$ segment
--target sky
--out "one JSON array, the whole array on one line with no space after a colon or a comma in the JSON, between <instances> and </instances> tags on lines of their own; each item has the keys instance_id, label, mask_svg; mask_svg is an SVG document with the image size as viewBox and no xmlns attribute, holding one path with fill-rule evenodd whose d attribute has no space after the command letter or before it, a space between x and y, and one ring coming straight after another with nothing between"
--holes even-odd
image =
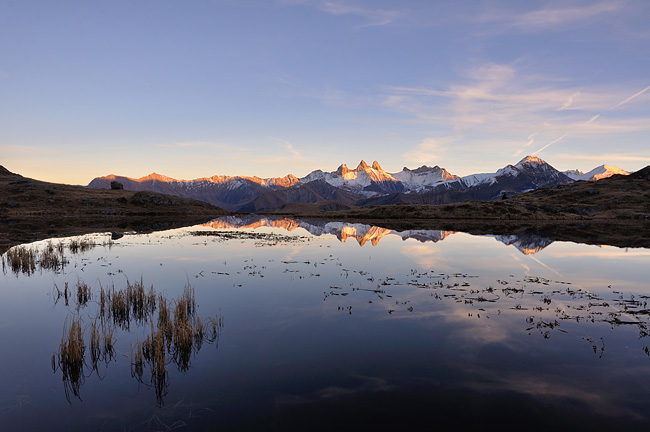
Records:
<instances>
[{"instance_id":1,"label":"sky","mask_svg":"<svg viewBox=\"0 0 650 432\"><path fill-rule=\"evenodd\" d=\"M0 165L21 175L47 181L86 185L96 176L114 174L137 178L156 172L179 180L222 175L281 177L290 173L301 177L316 169L332 171L344 163L353 168L363 159L370 164L375 160L389 173L425 165L443 167L456 176L495 171L528 155L538 156L560 170L577 169L585 171L606 163L632 172L650 164L650 2L643 0L538 1L334 0L56 0L0 0Z\"/></svg>"}]
</instances>

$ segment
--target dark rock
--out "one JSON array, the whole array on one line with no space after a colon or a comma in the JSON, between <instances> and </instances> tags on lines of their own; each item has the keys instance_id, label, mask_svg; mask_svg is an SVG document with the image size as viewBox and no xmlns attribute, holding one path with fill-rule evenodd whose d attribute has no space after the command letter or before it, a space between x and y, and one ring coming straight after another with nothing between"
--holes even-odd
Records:
<instances>
[{"instance_id":1,"label":"dark rock","mask_svg":"<svg viewBox=\"0 0 650 432\"><path fill-rule=\"evenodd\" d=\"M587 216L595 216L597 213L594 209L586 207L575 207L572 211L576 214Z\"/></svg>"},{"instance_id":2,"label":"dark rock","mask_svg":"<svg viewBox=\"0 0 650 432\"><path fill-rule=\"evenodd\" d=\"M111 240L117 240L123 237L124 235L123 233L119 232L112 232L111 235Z\"/></svg>"},{"instance_id":3,"label":"dark rock","mask_svg":"<svg viewBox=\"0 0 650 432\"><path fill-rule=\"evenodd\" d=\"M561 211L552 206L548 205L544 205L543 207L542 205L542 209L550 213L557 214L561 213L559 212Z\"/></svg>"},{"instance_id":4,"label":"dark rock","mask_svg":"<svg viewBox=\"0 0 650 432\"><path fill-rule=\"evenodd\" d=\"M642 169L629 175L630 178L639 179L650 179L650 165Z\"/></svg>"},{"instance_id":5,"label":"dark rock","mask_svg":"<svg viewBox=\"0 0 650 432\"><path fill-rule=\"evenodd\" d=\"M111 189L116 190L120 190L124 189L124 188L123 184L117 181L111 181Z\"/></svg>"}]
</instances>

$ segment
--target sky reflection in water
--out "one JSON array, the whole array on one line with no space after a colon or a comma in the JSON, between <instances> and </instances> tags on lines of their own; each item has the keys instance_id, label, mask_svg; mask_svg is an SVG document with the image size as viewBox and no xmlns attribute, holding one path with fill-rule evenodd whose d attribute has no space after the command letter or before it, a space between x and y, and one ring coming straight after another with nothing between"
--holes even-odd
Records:
<instances>
[{"instance_id":1,"label":"sky reflection in water","mask_svg":"<svg viewBox=\"0 0 650 432\"><path fill-rule=\"evenodd\" d=\"M5 264L0 303L1 378L0 419L6 425L21 424L24 429L98 429L152 430L170 426L248 428L263 425L280 429L289 425L322 426L389 424L435 414L442 420L473 422L464 413L471 409L485 421L516 423L521 417L550 425L554 419L583 425L587 418L602 426L609 420L648 426L650 386L647 325L650 251L553 242L535 237L480 237L448 232L396 232L375 227L318 222L225 219L201 226L145 235L127 235L113 243L105 236L86 237L97 244L73 254L69 239L63 239L67 264L57 271L38 268L30 276ZM99 318L100 290L120 290L139 281L173 303L191 285L198 317L223 319L218 341L191 348L186 371L175 366L169 353L166 359L166 387L161 394L133 374L134 352L155 330L159 309L145 322L114 330L115 354L93 372L89 355L91 323ZM61 368L50 368L51 359L58 354L66 323L80 319L87 348L79 397L66 398ZM74 290L81 281L91 290L89 303L81 307L72 296L67 306L58 298L55 287ZM40 242L32 247L42 252L48 242Z\"/></svg>"}]
</instances>

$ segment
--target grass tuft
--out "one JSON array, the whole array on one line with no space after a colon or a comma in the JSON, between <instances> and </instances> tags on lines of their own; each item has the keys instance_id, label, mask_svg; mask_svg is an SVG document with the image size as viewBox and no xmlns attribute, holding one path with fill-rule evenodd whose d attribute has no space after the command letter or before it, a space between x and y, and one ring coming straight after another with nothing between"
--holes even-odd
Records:
<instances>
[{"instance_id":1,"label":"grass tuft","mask_svg":"<svg viewBox=\"0 0 650 432\"><path fill-rule=\"evenodd\" d=\"M81 317L77 317L72 319L69 327L67 318L64 327L64 332L59 349L58 366L62 372L65 392L67 400L70 401L70 391L76 397L80 399L80 388L85 379L84 372L84 363L85 347L81 322Z\"/></svg>"},{"instance_id":2,"label":"grass tuft","mask_svg":"<svg viewBox=\"0 0 650 432\"><path fill-rule=\"evenodd\" d=\"M128 331L132 323L141 326L148 324L151 330L144 340L131 347L131 373L138 381L155 390L158 403L162 406L168 390L168 367L172 362L180 372L186 372L190 367L192 355L198 353L204 342L212 343L218 340L223 321L218 315L205 321L196 315L196 303L194 290L188 283L175 301L169 301L163 294L156 294L153 285L146 291L142 279L134 283L127 282L125 289L117 289L113 286L105 291L101 284L97 303L98 313L89 326L89 348L90 372L99 372L98 365L101 360L107 364L115 358L115 332L117 328ZM74 318L67 319L64 328L64 335L58 352L58 367L62 370L66 397L70 400L70 393L79 399L79 389L84 380L84 337L80 318L76 314ZM93 295L88 285L79 280L76 287L77 313L81 306L87 306ZM55 283L53 296L56 305L62 297L68 305L69 290L67 281L62 291ZM55 356L52 367L56 369Z\"/></svg>"}]
</instances>

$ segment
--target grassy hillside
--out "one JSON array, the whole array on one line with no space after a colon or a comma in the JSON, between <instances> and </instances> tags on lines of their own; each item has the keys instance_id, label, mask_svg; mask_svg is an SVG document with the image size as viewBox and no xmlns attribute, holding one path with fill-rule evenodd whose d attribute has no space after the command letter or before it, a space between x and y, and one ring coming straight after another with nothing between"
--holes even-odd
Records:
<instances>
[{"instance_id":1,"label":"grassy hillside","mask_svg":"<svg viewBox=\"0 0 650 432\"><path fill-rule=\"evenodd\" d=\"M43 238L103 231L149 230L198 223L231 213L204 202L151 192L137 192L121 190L97 189L38 181L15 174L0 166L0 251L9 245Z\"/></svg>"}]
</instances>

